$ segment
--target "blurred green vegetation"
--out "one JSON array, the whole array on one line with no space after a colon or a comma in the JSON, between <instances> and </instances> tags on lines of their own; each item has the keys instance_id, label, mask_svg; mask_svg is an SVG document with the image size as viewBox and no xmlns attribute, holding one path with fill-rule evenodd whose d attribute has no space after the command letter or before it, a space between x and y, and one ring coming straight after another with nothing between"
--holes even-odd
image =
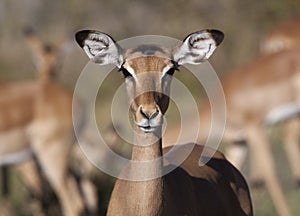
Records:
<instances>
[{"instance_id":1,"label":"blurred green vegetation","mask_svg":"<svg viewBox=\"0 0 300 216\"><path fill-rule=\"evenodd\" d=\"M112 0L108 1L90 0L66 0L60 1L26 0L0 0L0 82L35 78L35 70L30 53L24 42L21 30L26 26L32 26L45 42L54 43L64 38L72 40L75 32L81 29L97 29L110 34L117 40L133 36L150 34L163 35L181 39L191 32L205 28L214 28L222 30L225 34L225 40L218 50L211 59L211 63L219 75L222 76L235 67L249 61L258 55L259 44L265 33L277 26L282 21L300 15L300 0L266 0L262 1L244 0L223 0L207 1L192 0L188 1L180 0L167 0L163 1L157 0ZM277 164L279 176L294 215L300 215L300 208L298 204L299 195L295 189L283 150L280 145L281 141L278 136L272 136L272 140L275 144L273 149ZM75 84L78 76L88 61L87 57L74 42L74 47L71 53L66 56L58 81L72 89ZM260 189L252 192L256 212L257 216L276 215L274 208L266 189ZM110 192L113 186L113 181L108 181L106 176L106 181L96 180L99 187L99 203L102 215L106 210ZM17 210L23 209L17 215L28 215L24 209L19 207L26 196L26 192L15 175L12 181L15 188L22 188L14 190L13 199ZM103 86L105 92L111 92L119 86L122 81L122 74L114 73ZM200 85L196 83L191 76L187 77L184 73L178 73L176 76L198 93ZM109 95L106 95L107 103L97 104L101 108L97 113L99 125L103 122L107 126L109 119L103 120L102 110L108 110L110 106ZM200 95L204 95L201 90Z\"/></svg>"}]
</instances>

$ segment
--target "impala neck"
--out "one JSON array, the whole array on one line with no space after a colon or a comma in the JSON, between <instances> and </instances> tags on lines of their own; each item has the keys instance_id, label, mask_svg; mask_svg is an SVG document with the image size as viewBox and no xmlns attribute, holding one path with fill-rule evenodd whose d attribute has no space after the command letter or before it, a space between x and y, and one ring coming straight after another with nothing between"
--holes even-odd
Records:
<instances>
[{"instance_id":1,"label":"impala neck","mask_svg":"<svg viewBox=\"0 0 300 216\"><path fill-rule=\"evenodd\" d=\"M160 215L162 212L162 208L163 204L162 200L163 192L163 185L164 185L162 176L154 179L143 181L133 181L129 182L131 188L133 189L128 191L128 201L127 206L131 206L134 214L147 216L154 215ZM134 131L137 133L134 139L135 143L132 153L132 160L140 162L143 161L149 161L154 160L162 156L161 130L155 133L142 133L138 128ZM157 176L161 176L162 168L162 162L155 163L151 163L142 167L136 168L138 167L130 166L130 175L132 176L136 175L143 178L147 179L149 174L149 173L157 175Z\"/></svg>"},{"instance_id":2,"label":"impala neck","mask_svg":"<svg viewBox=\"0 0 300 216\"><path fill-rule=\"evenodd\" d=\"M161 133L161 129L158 129L156 132L152 133L145 133L143 132L138 128L135 129L134 144L132 152L132 160L137 161L144 161L153 160L162 156L162 146Z\"/></svg>"},{"instance_id":3,"label":"impala neck","mask_svg":"<svg viewBox=\"0 0 300 216\"><path fill-rule=\"evenodd\" d=\"M54 78L55 80L55 69L50 67L51 68L47 67L45 67L41 69L38 74L38 78L41 82L45 82L52 81Z\"/></svg>"}]
</instances>

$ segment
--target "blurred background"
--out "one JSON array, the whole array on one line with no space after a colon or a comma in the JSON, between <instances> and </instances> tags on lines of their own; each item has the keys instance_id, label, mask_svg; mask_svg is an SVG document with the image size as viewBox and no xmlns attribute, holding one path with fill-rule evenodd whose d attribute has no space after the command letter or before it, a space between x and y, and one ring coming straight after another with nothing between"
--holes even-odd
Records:
<instances>
[{"instance_id":1,"label":"blurred background","mask_svg":"<svg viewBox=\"0 0 300 216\"><path fill-rule=\"evenodd\" d=\"M217 73L221 77L231 70L250 61L259 54L259 47L263 37L283 21L300 15L300 0L267 0L263 1L243 0L223 0L207 1L192 0L188 1L180 0L167 0L163 1L155 0L112 0L108 1L90 0L68 0L56 1L34 0L0 0L0 82L13 81L35 78L35 68L32 62L29 50L25 43L22 31L25 26L32 26L43 41L54 44L63 39L68 38L73 41L74 46L70 53L65 57L58 79L60 83L68 88L73 88L80 73L88 61L88 59L82 50L75 44L74 37L75 32L82 29L96 29L109 34L118 40L138 35L152 34L169 36L178 39L182 39L189 33L205 28L213 28L222 30L225 34L225 40L210 61ZM292 180L286 157L280 144L280 132L275 132L270 140L276 144L272 145L277 168L283 188L293 215L300 215L299 201L300 197ZM276 215L275 209L265 187L252 191L256 216ZM26 210L26 202L24 205L24 197L26 197L26 189L22 188L21 181L16 173L10 180L14 183L13 192L11 198L17 207L16 215L30 215ZM98 180L100 215L104 214L112 187L113 179L106 176ZM116 73L114 79L116 83L122 83L121 75ZM106 84L105 89L109 92L112 85ZM107 104L101 104L102 109L109 106L109 99ZM183 78L186 83L193 82L188 78ZM242 171L247 177L247 167ZM101 116L101 110L96 114Z\"/></svg>"}]
</instances>

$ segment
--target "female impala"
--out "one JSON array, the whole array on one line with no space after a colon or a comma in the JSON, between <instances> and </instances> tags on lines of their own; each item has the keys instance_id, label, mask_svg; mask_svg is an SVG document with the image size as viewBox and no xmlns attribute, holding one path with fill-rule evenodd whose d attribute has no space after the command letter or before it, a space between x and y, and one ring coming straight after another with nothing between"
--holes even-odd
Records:
<instances>
[{"instance_id":1,"label":"female impala","mask_svg":"<svg viewBox=\"0 0 300 216\"><path fill-rule=\"evenodd\" d=\"M227 142L226 151L227 158L231 162L240 170L246 158L248 143L251 169L251 179L255 186L265 183L278 214L286 216L291 215L283 190L278 177L270 143L268 139L268 127L278 123L283 123L284 129L282 136L293 176L298 183L300 182L300 150L299 141L300 123L299 119L300 107L300 98L297 96L300 88L300 66L299 62L300 54L300 18L286 21L274 31L267 35L262 45L263 55L245 65L238 68L228 73L222 80L223 87L226 99L227 108L226 125L223 141ZM199 142L205 141L210 132L211 122L211 113L209 100L205 100L200 110L200 118L203 126L199 137ZM174 126L165 136L166 143L174 143L177 138L174 134L178 129ZM194 119L191 119L191 124L193 124Z\"/></svg>"},{"instance_id":2,"label":"female impala","mask_svg":"<svg viewBox=\"0 0 300 216\"><path fill-rule=\"evenodd\" d=\"M130 103L130 109L133 115L135 136L132 154L132 161L123 171L120 178L127 176L129 179L135 177L142 179L152 173L161 176L163 170L171 166L176 154L180 154L193 144L182 145L173 149L168 148L162 149L162 124L163 116L168 108L169 100L168 94L172 75L178 66L188 63L193 64L199 64L209 58L215 49L223 40L223 33L216 30L204 30L190 34L178 47L171 52L164 48L155 46L142 46L123 51L109 35L100 32L86 30L76 33L76 40L93 62L101 65L114 64L124 73L126 85ZM198 160L202 152L212 150L196 144L191 153L181 165L165 176L138 181L118 179L113 190L108 210L108 215L127 215L131 216L138 215L144 216L161 215L226 215L231 216L252 215L252 207L248 187L243 177L224 157L218 150L209 162L201 168L198 164ZM151 163L142 169L135 166L136 162L145 163L157 159L170 150L167 162Z\"/></svg>"},{"instance_id":3,"label":"female impala","mask_svg":"<svg viewBox=\"0 0 300 216\"><path fill-rule=\"evenodd\" d=\"M270 55L282 52L284 57L286 51L291 51L295 53L300 52L300 19L299 17L297 18L293 18L283 22L272 31L265 36L262 43L261 50L264 55ZM292 173L298 184L300 187L300 147L299 143L300 123L299 119L300 107L294 106L293 111L289 117L290 118L285 118L284 127L283 142L285 150L286 151L291 168ZM285 74L289 77L289 72ZM299 50L299 51L292 51L294 50Z\"/></svg>"},{"instance_id":4,"label":"female impala","mask_svg":"<svg viewBox=\"0 0 300 216\"><path fill-rule=\"evenodd\" d=\"M67 216L74 216L82 214L85 210L85 206L89 210L94 211L94 201L86 200L83 194L92 187L91 183L87 182L83 192L79 190L76 180L69 170L70 154L75 138L72 120L72 93L68 91L57 83L53 78L56 72L55 68L61 59L61 46L55 47L45 46L36 36L33 31L26 31L26 39L37 61L38 77L37 81L27 81L12 83L5 83L0 86L0 166L10 164L17 164L30 157L34 154L41 168L50 184L57 195L62 207L63 214ZM33 166L35 164L29 164L30 171L22 170L23 176L34 189L39 193L41 187L37 173Z\"/></svg>"}]
</instances>

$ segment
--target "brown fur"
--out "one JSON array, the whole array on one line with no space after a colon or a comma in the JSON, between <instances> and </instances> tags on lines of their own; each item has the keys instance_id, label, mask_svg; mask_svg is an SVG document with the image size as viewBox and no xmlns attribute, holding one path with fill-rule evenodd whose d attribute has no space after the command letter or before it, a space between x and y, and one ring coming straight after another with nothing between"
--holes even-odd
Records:
<instances>
[{"instance_id":1,"label":"brown fur","mask_svg":"<svg viewBox=\"0 0 300 216\"><path fill-rule=\"evenodd\" d=\"M153 161L163 156L162 141L162 125L163 117L168 107L169 101L168 97L172 78L162 72L176 67L167 52L157 51L165 49L158 47L152 48L148 46L146 52L138 48L123 52L127 54L125 59L118 52L118 47L110 36L94 30L84 30L76 33L76 40L94 62L99 64L112 63L120 67L126 77L125 81L130 105L130 109L133 116L134 138L131 161L123 170L116 182L109 204L107 215L112 216L127 215L131 216L174 215L253 215L249 189L243 177L225 158L221 153L216 152L208 163L199 167L198 162L201 154L207 157L206 153L210 153L214 150L196 145L186 157L183 163L168 174L163 176L164 169L175 166L174 162L182 155L191 144L174 147L166 156L165 160ZM203 60L208 58L223 38L223 33L216 30L203 30L190 35L184 40L194 39L187 42L185 41L173 52L174 60L182 62L191 62L195 64L199 63L199 59ZM103 44L102 40L110 41L109 45ZM124 64L119 64L121 59ZM170 148L164 150L169 152ZM151 53L147 57L146 53Z\"/></svg>"},{"instance_id":2,"label":"brown fur","mask_svg":"<svg viewBox=\"0 0 300 216\"><path fill-rule=\"evenodd\" d=\"M300 57L300 49L293 49L260 57L244 66L228 74L222 81L223 87L225 94L227 107L226 126L224 136L224 141L231 143L245 141L249 144L252 167L252 180L263 180L267 186L276 208L280 215L290 215L283 193L276 174L275 166L264 125L267 115L274 109L283 105L292 104L300 104L300 99L296 93L300 88L300 64L298 60ZM206 139L211 125L211 112L209 103L206 99L200 110L201 128L199 140L202 144ZM294 150L293 157L295 160L299 148L295 148L295 140L287 133L294 133L295 130L286 130L285 138L289 139L287 148ZM243 163L234 157L228 157L239 169ZM166 135L166 139L174 142L173 132L171 131ZM228 148L229 154L241 146L231 145ZM294 173L300 173L294 164ZM296 159L293 164L300 160ZM191 123L195 120L191 119ZM243 158L247 157L244 154Z\"/></svg>"},{"instance_id":3,"label":"brown fur","mask_svg":"<svg viewBox=\"0 0 300 216\"><path fill-rule=\"evenodd\" d=\"M52 79L52 75L55 71L56 64L59 62L61 47L56 47L52 51L44 49L43 45L33 33L27 36L27 42L39 61L38 64L38 77L37 81L8 83L1 85L0 90L0 157L9 156L12 154L17 154L23 150L29 149L33 151L44 173L57 195L62 206L63 214L67 216L73 216L82 214L84 210L84 201L77 184L74 176L69 172L70 154L75 138L72 120L72 93L60 86L57 82ZM37 193L41 193L40 188L41 187L36 169L34 163L27 163L27 169L21 169L19 170L27 173L23 175L24 179ZM83 118L83 116L78 116L78 118ZM29 171L32 175L27 175Z\"/></svg>"},{"instance_id":4,"label":"brown fur","mask_svg":"<svg viewBox=\"0 0 300 216\"><path fill-rule=\"evenodd\" d=\"M252 211L251 202L247 185L241 174L229 163L221 153L217 152L215 154L208 164L201 167L198 166L198 161L203 150L203 147L197 145L181 166L162 178L139 182L121 180L117 180L111 199L108 214L113 216L120 215L201 215L251 215ZM135 100L135 104L133 109L135 118L138 122L142 117L136 109L142 104L143 107L155 104L153 91L159 89L159 76L151 76L154 74L138 77L138 82L144 84L136 88L150 89L152 92L148 92L141 95ZM152 136L142 134L143 138L136 142L133 148L132 160L150 160L162 156L161 148L162 148L161 140L157 142L150 147L139 147L148 143L152 143L145 137ZM136 58L128 63L137 74L141 71L158 71L165 67L159 65L164 65L168 63L156 57L149 58L145 57L143 58ZM173 154L179 154L184 151L185 145L178 148ZM152 90L151 82L144 82L148 78L152 79L155 84L155 89ZM130 164L124 172L126 174L133 171ZM158 171L165 168L155 167ZM140 92L137 89L128 92ZM140 133L138 129L135 133ZM172 167L172 163L167 165ZM160 106L161 110L165 108ZM166 152L169 148L163 150ZM154 138L149 139L154 141Z\"/></svg>"},{"instance_id":5,"label":"brown fur","mask_svg":"<svg viewBox=\"0 0 300 216\"><path fill-rule=\"evenodd\" d=\"M262 53L267 54L295 48L295 47L299 47L300 43L300 33L299 29L300 25L300 19L298 16L297 18L293 18L283 22L280 24L272 31L265 36L262 43L261 44L261 49Z\"/></svg>"}]
</instances>

